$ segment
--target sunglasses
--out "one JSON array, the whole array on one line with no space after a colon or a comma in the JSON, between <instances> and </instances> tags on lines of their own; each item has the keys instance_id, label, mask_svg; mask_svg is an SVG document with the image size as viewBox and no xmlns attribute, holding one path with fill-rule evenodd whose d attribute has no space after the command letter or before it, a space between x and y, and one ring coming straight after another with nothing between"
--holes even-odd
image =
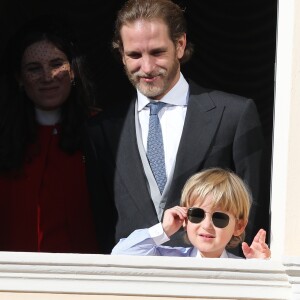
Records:
<instances>
[{"instance_id":1,"label":"sunglasses","mask_svg":"<svg viewBox=\"0 0 300 300\"><path fill-rule=\"evenodd\" d=\"M203 209L196 207L191 207L193 208L189 208L187 213L188 219L190 222L194 223L198 223L202 222L205 218L206 217L206 213ZM221 212L214 212L211 216L212 221L214 226L218 228L225 228L229 223L230 218L228 214Z\"/></svg>"}]
</instances>

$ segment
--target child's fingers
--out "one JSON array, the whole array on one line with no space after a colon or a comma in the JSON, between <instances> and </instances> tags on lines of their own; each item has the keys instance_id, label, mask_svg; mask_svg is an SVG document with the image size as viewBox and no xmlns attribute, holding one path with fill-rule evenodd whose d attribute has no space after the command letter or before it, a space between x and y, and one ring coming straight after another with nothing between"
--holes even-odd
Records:
<instances>
[{"instance_id":1,"label":"child's fingers","mask_svg":"<svg viewBox=\"0 0 300 300\"><path fill-rule=\"evenodd\" d=\"M162 225L165 232L169 237L173 235L183 224L184 223L186 214L184 210L180 209L179 205L178 207L173 207L166 210L164 214Z\"/></svg>"},{"instance_id":2,"label":"child's fingers","mask_svg":"<svg viewBox=\"0 0 300 300\"><path fill-rule=\"evenodd\" d=\"M253 240L253 242L255 242L259 243L260 242L261 234L261 230L263 229L260 229L255 236Z\"/></svg>"},{"instance_id":3,"label":"child's fingers","mask_svg":"<svg viewBox=\"0 0 300 300\"><path fill-rule=\"evenodd\" d=\"M259 239L260 243L265 243L266 237L266 231L262 229L260 231L260 235Z\"/></svg>"},{"instance_id":4,"label":"child's fingers","mask_svg":"<svg viewBox=\"0 0 300 300\"><path fill-rule=\"evenodd\" d=\"M249 254L250 256L251 250L252 250L246 242L243 242L241 246L242 246L242 250L246 258L249 258Z\"/></svg>"},{"instance_id":5,"label":"child's fingers","mask_svg":"<svg viewBox=\"0 0 300 300\"><path fill-rule=\"evenodd\" d=\"M250 247L249 247L247 243L242 243L242 249L244 254L246 258L256 258L269 259L271 256L271 252L268 246L265 242L266 236L266 231L262 229L259 231L255 237L253 242Z\"/></svg>"},{"instance_id":6,"label":"child's fingers","mask_svg":"<svg viewBox=\"0 0 300 300\"><path fill-rule=\"evenodd\" d=\"M253 242L261 244L265 243L266 237L266 231L262 229L260 229L257 233L255 237L254 238Z\"/></svg>"},{"instance_id":7,"label":"child's fingers","mask_svg":"<svg viewBox=\"0 0 300 300\"><path fill-rule=\"evenodd\" d=\"M186 218L186 212L185 208L178 206L176 206L172 208L173 212L182 220Z\"/></svg>"}]
</instances>

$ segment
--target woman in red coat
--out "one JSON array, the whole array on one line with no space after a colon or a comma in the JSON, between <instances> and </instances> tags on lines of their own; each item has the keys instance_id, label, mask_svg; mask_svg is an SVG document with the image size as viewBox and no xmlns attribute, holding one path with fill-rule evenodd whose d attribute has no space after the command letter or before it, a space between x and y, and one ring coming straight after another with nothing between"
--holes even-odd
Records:
<instances>
[{"instance_id":1,"label":"woman in red coat","mask_svg":"<svg viewBox=\"0 0 300 300\"><path fill-rule=\"evenodd\" d=\"M89 115L88 106L90 102L89 83L82 70L82 59L78 56L74 45L66 32L64 24L60 25L57 21L50 18L43 18L42 21L33 21L20 31L8 45L1 82L0 111L0 251L32 251L55 252L92 253L102 252L96 241L95 229L87 190L85 174L85 161L82 152L82 125Z\"/></svg>"}]
</instances>

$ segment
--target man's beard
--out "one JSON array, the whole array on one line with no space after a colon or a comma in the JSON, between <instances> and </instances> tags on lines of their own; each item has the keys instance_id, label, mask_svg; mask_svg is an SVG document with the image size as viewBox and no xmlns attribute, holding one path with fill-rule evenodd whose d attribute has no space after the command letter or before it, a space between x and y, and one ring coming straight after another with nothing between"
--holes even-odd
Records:
<instances>
[{"instance_id":1,"label":"man's beard","mask_svg":"<svg viewBox=\"0 0 300 300\"><path fill-rule=\"evenodd\" d=\"M170 86L176 76L179 66L178 60L174 60L174 62L169 70L169 73L166 69L161 68L151 73L147 74L141 71L136 72L132 74L128 70L125 65L125 70L129 80L133 85L135 87L144 95L149 98L154 99L161 99L170 88ZM150 82L149 83L144 81L141 84L140 78L144 77L145 78L152 78L156 76L159 76L158 81Z\"/></svg>"}]
</instances>

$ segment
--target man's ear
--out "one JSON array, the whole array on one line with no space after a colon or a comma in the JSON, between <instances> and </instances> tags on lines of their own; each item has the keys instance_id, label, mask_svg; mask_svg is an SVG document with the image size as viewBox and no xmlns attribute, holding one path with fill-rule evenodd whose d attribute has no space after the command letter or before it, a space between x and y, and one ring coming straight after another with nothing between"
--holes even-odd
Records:
<instances>
[{"instance_id":1,"label":"man's ear","mask_svg":"<svg viewBox=\"0 0 300 300\"><path fill-rule=\"evenodd\" d=\"M184 33L177 41L176 47L177 57L180 60L183 56L185 51L186 45L186 34Z\"/></svg>"},{"instance_id":2,"label":"man's ear","mask_svg":"<svg viewBox=\"0 0 300 300\"><path fill-rule=\"evenodd\" d=\"M122 62L125 67L126 64L125 57L123 52L120 53L121 56Z\"/></svg>"},{"instance_id":3,"label":"man's ear","mask_svg":"<svg viewBox=\"0 0 300 300\"><path fill-rule=\"evenodd\" d=\"M234 236L238 236L242 234L244 232L248 222L248 220L237 220L235 225L235 229L233 234Z\"/></svg>"}]
</instances>

